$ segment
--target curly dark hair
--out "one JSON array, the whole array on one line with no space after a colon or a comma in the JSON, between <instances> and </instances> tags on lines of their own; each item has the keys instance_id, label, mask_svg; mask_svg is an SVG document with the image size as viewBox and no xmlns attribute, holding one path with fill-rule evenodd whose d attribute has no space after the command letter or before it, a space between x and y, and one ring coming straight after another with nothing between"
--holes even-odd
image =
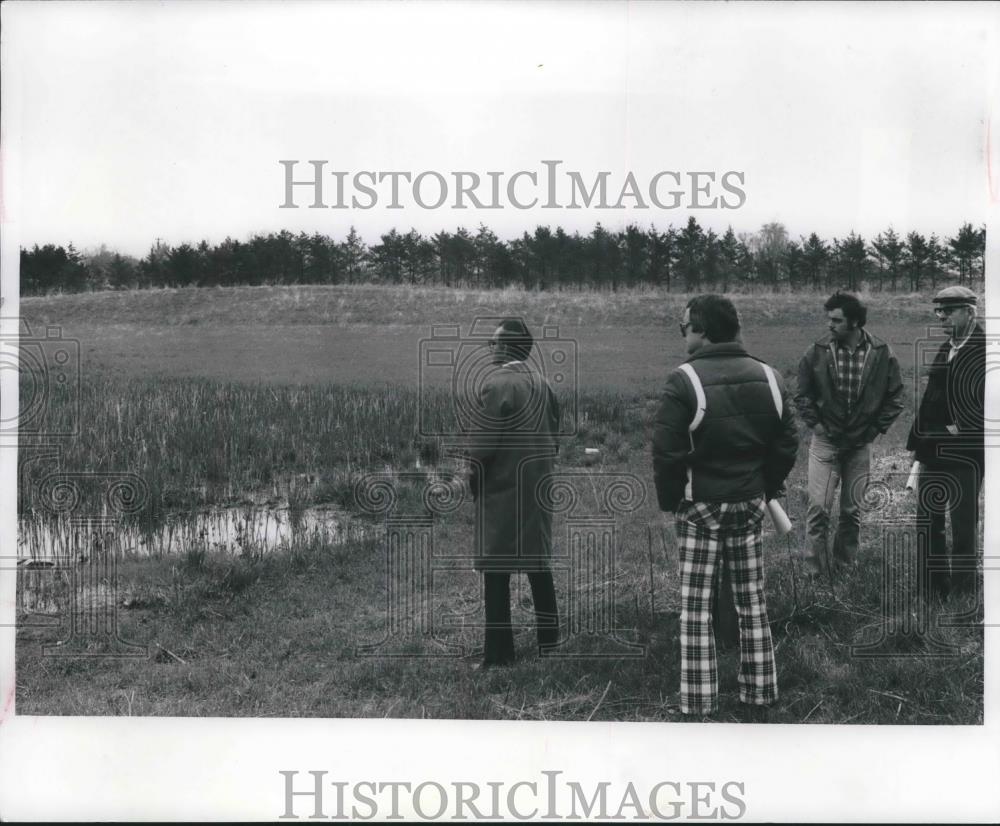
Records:
<instances>
[{"instance_id":1,"label":"curly dark hair","mask_svg":"<svg viewBox=\"0 0 1000 826\"><path fill-rule=\"evenodd\" d=\"M854 293L837 291L824 303L824 309L828 312L838 309L842 309L845 317L849 322L853 322L858 328L864 328L867 318L867 308Z\"/></svg>"}]
</instances>

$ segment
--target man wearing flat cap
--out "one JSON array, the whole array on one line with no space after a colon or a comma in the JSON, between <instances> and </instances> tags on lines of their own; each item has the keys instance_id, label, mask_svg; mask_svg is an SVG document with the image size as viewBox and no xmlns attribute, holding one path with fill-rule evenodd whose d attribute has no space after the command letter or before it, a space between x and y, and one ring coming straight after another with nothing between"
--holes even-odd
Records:
<instances>
[{"instance_id":1,"label":"man wearing flat cap","mask_svg":"<svg viewBox=\"0 0 1000 826\"><path fill-rule=\"evenodd\" d=\"M921 594L946 597L951 593L974 593L976 586L976 549L979 495L984 471L985 333L976 320L977 295L966 287L954 286L940 290L933 300L935 314L948 339L938 350L928 372L927 384L909 435L907 446L919 464L917 513L918 527L930 531L926 543L919 543L918 586ZM943 571L940 560L947 557L944 500L952 525L951 557Z\"/></svg>"}]
</instances>

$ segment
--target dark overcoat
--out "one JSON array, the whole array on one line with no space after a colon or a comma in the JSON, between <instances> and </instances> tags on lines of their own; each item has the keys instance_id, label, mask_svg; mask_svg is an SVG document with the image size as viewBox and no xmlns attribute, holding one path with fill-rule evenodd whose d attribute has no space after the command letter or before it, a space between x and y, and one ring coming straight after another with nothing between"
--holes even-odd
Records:
<instances>
[{"instance_id":1,"label":"dark overcoat","mask_svg":"<svg viewBox=\"0 0 1000 826\"><path fill-rule=\"evenodd\" d=\"M474 402L477 407L468 455L471 461L470 485L476 504L476 570L496 572L540 571L548 569L552 543L552 507L546 507L546 496L541 488L544 478L553 472L558 447L559 407L553 390L545 379L521 361L493 366Z\"/></svg>"},{"instance_id":2,"label":"dark overcoat","mask_svg":"<svg viewBox=\"0 0 1000 826\"><path fill-rule=\"evenodd\" d=\"M958 350L953 360L949 363L950 344L946 341L940 346L928 371L927 385L916 413L906 447L915 452L915 458L922 462L972 462L983 474L984 466L984 431L986 356L986 340L984 331L977 323L966 343ZM948 432L951 424L957 432Z\"/></svg>"}]
</instances>

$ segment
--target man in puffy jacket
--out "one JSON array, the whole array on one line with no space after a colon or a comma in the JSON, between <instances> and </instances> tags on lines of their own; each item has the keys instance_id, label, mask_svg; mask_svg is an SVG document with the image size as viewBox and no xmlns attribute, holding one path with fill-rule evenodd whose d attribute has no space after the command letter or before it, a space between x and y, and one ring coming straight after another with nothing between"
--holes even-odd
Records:
<instances>
[{"instance_id":1,"label":"man in puffy jacket","mask_svg":"<svg viewBox=\"0 0 1000 826\"><path fill-rule=\"evenodd\" d=\"M762 525L767 501L778 494L795 461L799 437L780 374L748 354L739 341L740 321L731 300L718 295L701 295L689 300L680 328L690 358L670 374L654 428L652 453L655 485L666 532L676 530L680 561L682 608L680 622L681 664L680 708L684 714L709 714L717 710L718 678L711 612L717 565L726 565L739 618L741 662L739 676L740 701L750 706L768 706L777 698L777 675L763 588Z\"/></svg>"},{"instance_id":2,"label":"man in puffy jacket","mask_svg":"<svg viewBox=\"0 0 1000 826\"><path fill-rule=\"evenodd\" d=\"M837 292L825 302L830 334L808 347L799 364L796 400L800 417L813 431L809 450L807 540L804 556L808 572L815 577L827 565L828 527L838 480L840 484L840 517L833 550L834 563L849 564L855 560L859 542L862 498L868 485L873 440L886 432L902 411L904 390L897 361L889 345L866 330L867 309L854 294Z\"/></svg>"}]
</instances>

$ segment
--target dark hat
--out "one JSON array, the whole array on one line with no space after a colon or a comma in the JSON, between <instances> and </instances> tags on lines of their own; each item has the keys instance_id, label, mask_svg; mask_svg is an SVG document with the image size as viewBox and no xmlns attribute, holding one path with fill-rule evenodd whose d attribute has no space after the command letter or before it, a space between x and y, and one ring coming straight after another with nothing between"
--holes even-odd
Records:
<instances>
[{"instance_id":1,"label":"dark hat","mask_svg":"<svg viewBox=\"0 0 1000 826\"><path fill-rule=\"evenodd\" d=\"M959 286L951 286L943 289L937 293L932 302L939 305L945 305L976 306L978 302L978 297L973 291L965 287Z\"/></svg>"}]
</instances>

